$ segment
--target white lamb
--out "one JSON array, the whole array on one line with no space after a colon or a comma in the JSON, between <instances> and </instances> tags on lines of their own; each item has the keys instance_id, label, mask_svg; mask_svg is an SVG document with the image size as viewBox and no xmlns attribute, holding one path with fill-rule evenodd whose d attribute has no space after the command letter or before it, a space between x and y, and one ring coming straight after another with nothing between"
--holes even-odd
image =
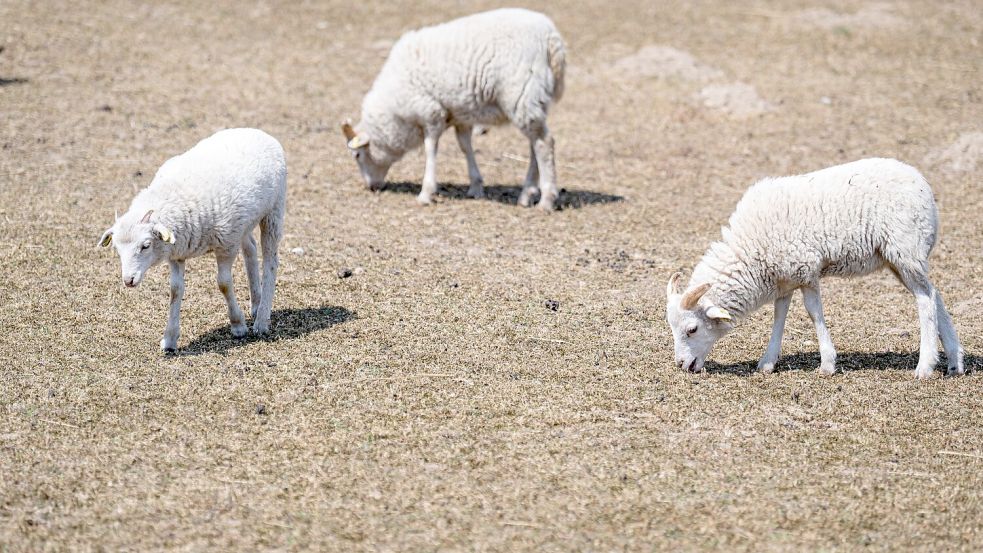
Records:
<instances>
[{"instance_id":1,"label":"white lamb","mask_svg":"<svg viewBox=\"0 0 983 553\"><path fill-rule=\"evenodd\" d=\"M268 333L278 264L278 246L282 235L286 198L286 167L284 151L276 139L258 129L230 129L217 132L185 153L167 160L157 172L151 184L134 198L128 211L104 233L98 244L103 247L114 245L121 259L123 283L128 287L137 287L152 266L164 260L170 263L170 311L161 346L166 353L175 351L179 335L180 307L184 291L185 260L214 251L218 265L217 283L227 302L232 334L239 338L247 333L244 316L237 303L232 280L232 267L241 246L249 284L253 332L259 334ZM262 284L260 280L256 243L251 231L259 224L263 257Z\"/></svg>"},{"instance_id":2,"label":"white lamb","mask_svg":"<svg viewBox=\"0 0 983 553\"><path fill-rule=\"evenodd\" d=\"M473 127L512 123L528 138L530 145L530 164L518 204L528 206L538 186L540 197L538 207L551 211L558 196L554 163L554 142L546 123L549 107L562 96L565 65L565 45L559 33L548 16L523 9L500 9L473 15L404 34L394 46L362 105L362 120L353 128L348 122L341 126L350 150L367 185L374 190L382 187L389 168L407 152L423 142L426 155L425 172L418 201L428 205L436 191L436 156L439 137L449 127L454 127L458 142L467 159L470 184L468 195L476 198L484 196L483 181L472 150L471 139Z\"/></svg>"},{"instance_id":3,"label":"white lamb","mask_svg":"<svg viewBox=\"0 0 983 553\"><path fill-rule=\"evenodd\" d=\"M941 339L948 361L948 375L964 374L963 355L955 329L940 296L928 278L928 258L938 236L937 210L929 184L916 169L893 159L865 159L803 175L761 180L747 191L723 231L723 240L712 244L695 270L686 291L681 286L679 272L671 276L667 289L667 318L673 334L677 366L700 371L713 344L733 328L737 322L767 302L774 301L774 324L769 344L757 367L771 373L779 356L785 320L793 291L801 288L805 306L816 327L821 357L821 373L834 374L836 353L824 321L819 290L819 277L863 275L887 266L916 297L921 327L920 355L915 375L919 378L930 378L937 360L937 334Z\"/></svg>"}]
</instances>

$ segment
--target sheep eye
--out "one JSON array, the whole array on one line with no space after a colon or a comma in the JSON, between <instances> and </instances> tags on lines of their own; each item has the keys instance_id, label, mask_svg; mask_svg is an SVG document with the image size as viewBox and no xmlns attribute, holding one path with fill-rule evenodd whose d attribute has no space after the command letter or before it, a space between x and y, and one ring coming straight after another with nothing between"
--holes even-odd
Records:
<instances>
[{"instance_id":1,"label":"sheep eye","mask_svg":"<svg viewBox=\"0 0 983 553\"><path fill-rule=\"evenodd\" d=\"M150 243L148 242L142 243L141 250L145 250L149 248L150 247Z\"/></svg>"},{"instance_id":2,"label":"sheep eye","mask_svg":"<svg viewBox=\"0 0 983 553\"><path fill-rule=\"evenodd\" d=\"M697 326L691 326L686 330L686 334L687 336L691 336L697 332L698 328Z\"/></svg>"},{"instance_id":3,"label":"sheep eye","mask_svg":"<svg viewBox=\"0 0 983 553\"><path fill-rule=\"evenodd\" d=\"M356 160L360 159L361 155L361 152L355 152L355 154L354 155Z\"/></svg>"}]
</instances>

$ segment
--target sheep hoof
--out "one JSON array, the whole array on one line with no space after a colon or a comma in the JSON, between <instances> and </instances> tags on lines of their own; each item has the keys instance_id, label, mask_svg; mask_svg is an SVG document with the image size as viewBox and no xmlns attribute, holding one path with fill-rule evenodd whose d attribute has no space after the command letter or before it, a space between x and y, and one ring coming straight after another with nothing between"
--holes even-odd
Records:
<instances>
[{"instance_id":1,"label":"sheep hoof","mask_svg":"<svg viewBox=\"0 0 983 553\"><path fill-rule=\"evenodd\" d=\"M933 367L929 366L924 367L920 366L916 368L915 373L916 378L920 380L926 380L932 377L934 371Z\"/></svg>"},{"instance_id":2,"label":"sheep hoof","mask_svg":"<svg viewBox=\"0 0 983 553\"><path fill-rule=\"evenodd\" d=\"M836 374L836 369L835 362L822 362L818 370L819 373L825 376L830 376Z\"/></svg>"},{"instance_id":3,"label":"sheep hoof","mask_svg":"<svg viewBox=\"0 0 983 553\"><path fill-rule=\"evenodd\" d=\"M254 322L252 329L253 334L258 335L267 335L270 331L270 327L269 322Z\"/></svg>"},{"instance_id":4,"label":"sheep hoof","mask_svg":"<svg viewBox=\"0 0 983 553\"><path fill-rule=\"evenodd\" d=\"M166 354L172 355L176 353L176 343L172 342L165 338L161 340L160 345L162 351Z\"/></svg>"},{"instance_id":5,"label":"sheep hoof","mask_svg":"<svg viewBox=\"0 0 983 553\"><path fill-rule=\"evenodd\" d=\"M957 376L966 374L963 358L963 352L964 351L960 350L956 360L949 360L949 364L946 375L949 376Z\"/></svg>"},{"instance_id":6,"label":"sheep hoof","mask_svg":"<svg viewBox=\"0 0 983 553\"><path fill-rule=\"evenodd\" d=\"M758 362L758 367L759 371L764 374L770 374L774 372L775 368L775 362L764 362L763 360Z\"/></svg>"},{"instance_id":7,"label":"sheep hoof","mask_svg":"<svg viewBox=\"0 0 983 553\"><path fill-rule=\"evenodd\" d=\"M536 207L543 212L550 213L554 211L554 202L541 200Z\"/></svg>"},{"instance_id":8,"label":"sheep hoof","mask_svg":"<svg viewBox=\"0 0 983 553\"><path fill-rule=\"evenodd\" d=\"M534 193L535 189L524 187L520 194L517 202L519 206L524 207L529 207L531 204L532 197Z\"/></svg>"},{"instance_id":9,"label":"sheep hoof","mask_svg":"<svg viewBox=\"0 0 983 553\"><path fill-rule=\"evenodd\" d=\"M485 197L483 188L480 185L476 187L472 185L467 192L467 196L474 199L481 199Z\"/></svg>"},{"instance_id":10,"label":"sheep hoof","mask_svg":"<svg viewBox=\"0 0 983 553\"><path fill-rule=\"evenodd\" d=\"M234 338L240 338L244 337L247 333L247 326L243 323L237 323L231 325L231 332Z\"/></svg>"},{"instance_id":11,"label":"sheep hoof","mask_svg":"<svg viewBox=\"0 0 983 553\"><path fill-rule=\"evenodd\" d=\"M422 194L420 194L417 198L417 202L421 205L430 205L432 204L432 200L431 196Z\"/></svg>"}]
</instances>

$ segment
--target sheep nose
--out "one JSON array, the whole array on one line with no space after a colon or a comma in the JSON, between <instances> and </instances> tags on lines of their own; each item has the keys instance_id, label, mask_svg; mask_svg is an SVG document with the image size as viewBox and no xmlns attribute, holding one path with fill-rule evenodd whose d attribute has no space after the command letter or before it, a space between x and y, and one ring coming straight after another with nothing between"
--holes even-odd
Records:
<instances>
[{"instance_id":1,"label":"sheep nose","mask_svg":"<svg viewBox=\"0 0 983 553\"><path fill-rule=\"evenodd\" d=\"M130 276L131 277L126 277L124 280L124 284L128 287L134 287L135 285L134 281L134 277Z\"/></svg>"}]
</instances>

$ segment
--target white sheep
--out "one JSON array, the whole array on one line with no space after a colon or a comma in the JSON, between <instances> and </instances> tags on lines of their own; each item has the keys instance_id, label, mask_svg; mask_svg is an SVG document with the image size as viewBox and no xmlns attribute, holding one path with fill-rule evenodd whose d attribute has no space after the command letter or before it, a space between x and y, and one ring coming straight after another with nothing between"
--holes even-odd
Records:
<instances>
[{"instance_id":1,"label":"white sheep","mask_svg":"<svg viewBox=\"0 0 983 553\"><path fill-rule=\"evenodd\" d=\"M166 259L170 265L170 311L161 346L166 353L175 351L179 335L180 307L184 291L185 260L214 251L216 257L218 286L227 302L232 334L239 338L246 334L245 320L234 293L232 267L241 246L249 284L253 333L268 333L278 264L278 246L282 235L286 200L286 163L283 149L277 140L258 129L224 129L201 141L187 152L167 160L157 172L151 184L134 198L128 211L105 232L99 242L102 247L114 245L121 259L123 283L128 287L137 287L152 266ZM256 244L251 232L258 224L261 230L263 272L261 284Z\"/></svg>"},{"instance_id":2,"label":"white sheep","mask_svg":"<svg viewBox=\"0 0 983 553\"><path fill-rule=\"evenodd\" d=\"M436 156L439 137L449 127L454 127L458 142L467 159L470 184L468 195L476 198L484 196L483 181L476 162L471 142L473 127L512 123L528 138L530 145L530 164L519 200L519 205L528 206L538 186L540 197L538 207L551 211L558 196L555 177L554 142L546 123L549 107L562 96L565 65L565 47L559 32L546 15L522 9L501 9L477 14L407 33L394 45L380 73L363 101L361 121L354 128L347 122L341 128L367 186L374 190L382 187L389 168L407 152L423 142L426 155L425 172L418 201L428 205L436 191Z\"/></svg>"},{"instance_id":3,"label":"white sheep","mask_svg":"<svg viewBox=\"0 0 983 553\"><path fill-rule=\"evenodd\" d=\"M884 267L889 268L916 298L921 328L920 354L916 372L918 378L930 378L937 360L937 335L941 337L950 375L964 374L963 355L954 327L940 295L928 279L928 258L938 236L937 210L929 184L916 169L893 159L866 159L802 175L761 180L746 192L722 232L723 240L712 244L694 271L686 291L681 286L679 272L670 277L667 289L667 318L673 334L677 366L700 371L712 346L740 320L767 302L774 301L774 324L769 344L757 367L771 373L779 356L785 320L793 291L801 288L806 308L815 325L819 342L822 374L834 374L836 353L824 321L819 291L820 276L860 276Z\"/></svg>"}]
</instances>

